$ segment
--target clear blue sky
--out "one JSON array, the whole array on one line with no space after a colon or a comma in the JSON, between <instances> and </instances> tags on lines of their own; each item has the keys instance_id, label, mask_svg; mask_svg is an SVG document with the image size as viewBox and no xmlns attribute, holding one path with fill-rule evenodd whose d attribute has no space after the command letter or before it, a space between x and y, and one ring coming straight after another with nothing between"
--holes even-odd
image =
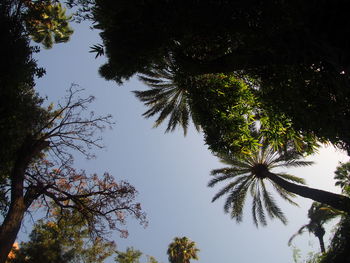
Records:
<instances>
[{"instance_id":1,"label":"clear blue sky","mask_svg":"<svg viewBox=\"0 0 350 263\"><path fill-rule=\"evenodd\" d=\"M164 127L153 129L153 120L142 119L141 114L147 109L134 96L130 91L145 89L135 78L121 86L106 81L98 75L98 68L103 62L103 58L94 59L94 55L88 52L89 47L100 42L97 32L90 30L88 24L75 25L75 33L69 43L56 45L50 50L42 50L37 57L40 65L46 68L48 74L42 79L38 80L37 89L41 95L48 96L48 101L55 102L64 96L71 83L79 84L85 90L84 94L97 96L91 109L100 114L112 114L116 123L113 130L107 130L103 135L106 149L96 151L97 159L88 161L77 156L76 167L83 169L90 173L108 171L118 179L126 179L139 190L138 198L148 215L149 225L146 230L130 219L127 224L130 234L127 239L121 239L116 233L111 237L118 243L118 249L123 250L128 246L132 246L164 263L168 262L166 252L168 245L175 236L186 236L195 241L200 249L200 263L287 263L292 262L292 249L286 245L289 238L302 224L307 223L306 213L312 201L301 198L297 199L301 207L293 207L277 198L290 223L286 226L276 221L270 223L267 227L258 229L253 225L249 207L242 223L238 225L223 213L223 199L211 204L211 198L219 188L211 189L206 187L211 169L223 167L207 149L200 134L192 128L185 139L181 130L168 134L164 134ZM310 186L331 190L340 191L333 186L333 173L339 160L344 161L348 159L344 154L328 149L321 151L320 155L312 157L318 163L312 167L297 169L289 172L305 178ZM304 252L318 251L318 242L313 236L307 234L295 240L295 245Z\"/></svg>"}]
</instances>

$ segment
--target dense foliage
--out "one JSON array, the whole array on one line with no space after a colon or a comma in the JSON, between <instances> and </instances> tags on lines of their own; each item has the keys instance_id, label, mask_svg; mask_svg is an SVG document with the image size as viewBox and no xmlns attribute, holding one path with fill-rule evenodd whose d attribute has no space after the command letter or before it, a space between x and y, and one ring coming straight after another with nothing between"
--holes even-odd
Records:
<instances>
[{"instance_id":1,"label":"dense foliage","mask_svg":"<svg viewBox=\"0 0 350 263\"><path fill-rule=\"evenodd\" d=\"M312 153L318 147L316 138L310 133L305 134L294 129L290 120L283 115L274 113L261 101L259 92L249 80L235 75L214 74L198 77L189 82L189 95L191 107L196 122L200 124L204 132L205 140L211 150L215 152L230 152L236 154L250 154L258 149L261 145L260 141L263 136L264 143L269 144L276 150L286 150L291 145L300 152L307 153Z\"/></svg>"},{"instance_id":2,"label":"dense foliage","mask_svg":"<svg viewBox=\"0 0 350 263\"><path fill-rule=\"evenodd\" d=\"M94 147L101 148L100 137L95 134L111 124L110 116L97 116L92 112L84 114L88 104L95 99L91 96L85 98L75 97L79 90L74 87L68 90L68 96L56 107L42 107L42 99L34 92L35 78L43 76L44 70L38 67L32 55L39 49L30 46L30 37L50 48L54 42L66 42L72 32L67 22L69 18L65 16L65 11L57 1L4 0L0 4L0 30L6 40L1 42L0 47L6 50L0 64L0 132L3 142L0 149L0 211L2 215L0 230L0 262L5 262L18 233L25 215L29 211L44 209L47 215L52 216L52 204L58 207L63 216L67 215L65 211L72 210L80 213L91 236L101 237L110 229L119 231L122 236L127 236L127 232L123 227L129 215L137 219L142 224L146 223L144 214L139 203L134 202L137 192L133 186L124 181L116 181L114 177L107 173L100 175L86 173L73 168L73 159L72 152L77 151L89 158L94 154L89 151Z\"/></svg>"},{"instance_id":3,"label":"dense foliage","mask_svg":"<svg viewBox=\"0 0 350 263\"><path fill-rule=\"evenodd\" d=\"M262 90L262 99L275 113L284 114L291 120L294 129L303 133L314 133L317 137L329 140L333 143L346 149L350 148L349 80L350 54L347 47L349 43L346 37L350 27L347 18L349 6L346 2L310 1L232 1L190 1L160 0L154 1L96 0L93 12L96 28L100 29L108 62L100 68L100 72L105 78L119 82L145 70L163 65L163 58L171 54L179 68L190 76L208 73L243 73L255 79Z\"/></svg>"}]
</instances>

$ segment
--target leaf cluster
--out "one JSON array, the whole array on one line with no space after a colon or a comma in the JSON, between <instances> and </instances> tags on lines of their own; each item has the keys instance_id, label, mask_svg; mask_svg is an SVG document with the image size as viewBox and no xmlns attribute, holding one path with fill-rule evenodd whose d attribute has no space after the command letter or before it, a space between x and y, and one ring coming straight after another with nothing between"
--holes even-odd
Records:
<instances>
[{"instance_id":1,"label":"leaf cluster","mask_svg":"<svg viewBox=\"0 0 350 263\"><path fill-rule=\"evenodd\" d=\"M26 1L24 2L27 8L27 9L23 16L27 32L35 42L43 44L44 48L51 48L54 43L60 43L69 41L70 37L73 33L72 29L69 25L69 21L71 20L71 16L66 16L66 10L59 2L48 0L43 1Z\"/></svg>"},{"instance_id":2,"label":"leaf cluster","mask_svg":"<svg viewBox=\"0 0 350 263\"><path fill-rule=\"evenodd\" d=\"M270 144L276 150L286 150L290 147L292 147L300 152L309 153L313 153L318 146L316 137L311 133L307 134L297 131L293 128L289 119L285 116L271 112L269 107L265 107L260 98L260 90L250 84L246 79L234 74L229 75L223 74L208 74L194 79L191 83L189 94L191 108L196 122L200 124L205 134L205 140L209 147L214 152L230 152L238 154L248 155L257 150L261 145L260 140L264 137L264 143Z\"/></svg>"}]
</instances>

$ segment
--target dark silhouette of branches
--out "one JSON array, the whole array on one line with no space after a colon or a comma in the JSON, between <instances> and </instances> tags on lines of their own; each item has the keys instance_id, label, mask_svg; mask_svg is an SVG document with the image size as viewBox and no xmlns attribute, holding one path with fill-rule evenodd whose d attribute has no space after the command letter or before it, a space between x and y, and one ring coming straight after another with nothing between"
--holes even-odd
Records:
<instances>
[{"instance_id":1,"label":"dark silhouette of branches","mask_svg":"<svg viewBox=\"0 0 350 263\"><path fill-rule=\"evenodd\" d=\"M146 219L139 203L134 201L137 193L136 188L124 181L117 182L110 174L104 173L101 177L95 174L89 175L84 171L79 171L73 168L73 152L78 152L89 158L94 157L90 149L103 147L99 133L112 124L111 115L99 116L90 111L87 115L88 105L95 99L91 96L82 98L77 95L81 91L76 85L72 85L63 103L58 103L58 107L54 111L52 104L47 108L37 127L27 134L22 144L18 147L16 157L7 179L1 189L7 202L2 202L2 211L5 216L0 229L0 263L5 262L15 240L25 214L36 209L45 209L48 216L52 215L52 204L57 207L63 217L66 210L73 210L79 212L87 224L91 235L97 237L101 236L110 230L118 230L123 237L127 236L127 230L122 227L126 222L128 216L135 217L141 224L146 225Z\"/></svg>"}]
</instances>

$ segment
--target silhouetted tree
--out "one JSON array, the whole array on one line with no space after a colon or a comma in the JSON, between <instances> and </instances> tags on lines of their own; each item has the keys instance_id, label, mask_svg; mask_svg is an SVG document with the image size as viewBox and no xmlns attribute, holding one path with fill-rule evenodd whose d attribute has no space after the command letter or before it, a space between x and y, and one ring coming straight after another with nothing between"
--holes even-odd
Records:
<instances>
[{"instance_id":1,"label":"silhouetted tree","mask_svg":"<svg viewBox=\"0 0 350 263\"><path fill-rule=\"evenodd\" d=\"M271 1L241 0L235 1L201 1L191 0L186 2L175 0L139 1L135 0L129 1L119 0L112 3L106 0L96 0L92 13L95 25L101 32L107 61L100 69L100 73L107 79L120 82L155 65L162 66L162 59L170 54L174 56L177 67L190 76L212 73L243 73L257 80L262 92L263 101L271 107L275 113L284 114L291 120L295 130L305 133L312 132L319 138L328 139L334 144L350 150L349 76L350 60L348 33L350 27L347 19L350 7L347 3L336 1Z\"/></svg>"},{"instance_id":2,"label":"silhouetted tree","mask_svg":"<svg viewBox=\"0 0 350 263\"><path fill-rule=\"evenodd\" d=\"M265 185L265 181L269 181L281 197L289 202L295 203L289 198L297 195L311 199L318 202L326 204L334 208L348 213L350 210L350 199L345 196L321 190L310 188L302 185L304 180L295 176L281 172L273 173L272 169L280 167L296 167L300 166L311 165L312 162L299 160L303 157L299 153L292 149L284 152L279 152L275 150L270 146L261 141L262 146L250 156L241 157L230 154L217 154L222 161L231 166L211 171L214 178L207 184L211 187L222 181L226 181L229 183L214 196L213 202L224 195L228 195L224 207L224 211L229 214L239 222L242 220L242 215L245 198L248 192L251 193L253 200L252 208L253 218L256 225L260 222L265 226L266 223L264 207L271 218L277 217L285 224L286 219L282 212L275 202Z\"/></svg>"},{"instance_id":3,"label":"silhouetted tree","mask_svg":"<svg viewBox=\"0 0 350 263\"><path fill-rule=\"evenodd\" d=\"M110 116L96 116L92 113L84 116L87 105L92 102L93 97L81 98L74 98L78 90L70 89L65 103L59 104L57 110L52 110L50 105L47 111L47 118L45 122L28 134L18 149L15 160L5 183L2 187L8 195L8 205L3 212L5 217L0 228L0 263L5 262L7 256L11 249L21 225L24 215L34 203L38 203L50 211L51 200L60 210L71 209L79 212L88 224L90 233L96 236L101 236L105 233L106 225L111 229L116 229L124 236L128 233L119 226L124 223L127 215L132 215L142 223L146 222L139 203L134 202L136 192L135 188L126 182L116 182L114 178L106 172L103 176L88 175L83 171L77 171L71 167L73 159L71 150L78 151L87 157L91 157L89 150L93 147L103 147L100 143L101 138L97 137L95 133L104 129L105 125L111 124Z\"/></svg>"},{"instance_id":4,"label":"silhouetted tree","mask_svg":"<svg viewBox=\"0 0 350 263\"><path fill-rule=\"evenodd\" d=\"M288 243L290 246L292 241L297 235L301 235L305 230L308 230L308 232L313 234L318 238L322 254L323 253L327 252L326 251L323 238L325 234L325 230L323 225L332 219L340 215L340 212L322 204L315 202L314 202L308 211L308 213L309 223L304 225L289 239Z\"/></svg>"}]
</instances>

